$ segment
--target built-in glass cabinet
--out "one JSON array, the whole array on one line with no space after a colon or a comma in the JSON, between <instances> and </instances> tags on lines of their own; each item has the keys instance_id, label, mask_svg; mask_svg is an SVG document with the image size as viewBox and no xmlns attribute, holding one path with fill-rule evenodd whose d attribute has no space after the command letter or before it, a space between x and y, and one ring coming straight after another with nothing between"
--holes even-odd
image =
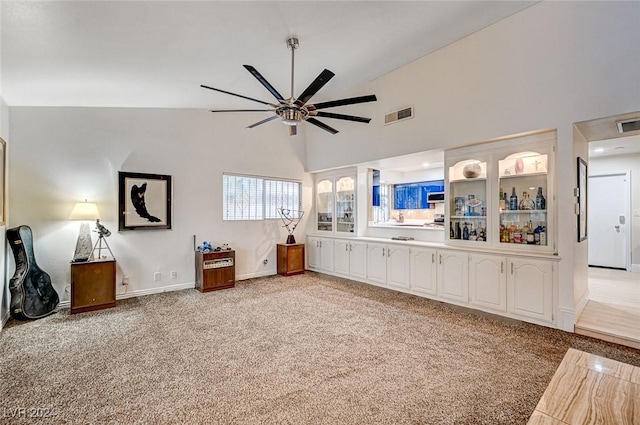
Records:
<instances>
[{"instance_id":1,"label":"built-in glass cabinet","mask_svg":"<svg viewBox=\"0 0 640 425\"><path fill-rule=\"evenodd\" d=\"M450 241L456 241L485 242L487 237L487 163L476 159L466 159L457 162L448 168L449 218L449 232L447 236Z\"/></svg>"},{"instance_id":2,"label":"built-in glass cabinet","mask_svg":"<svg viewBox=\"0 0 640 425\"><path fill-rule=\"evenodd\" d=\"M356 180L355 175L340 175L338 176L318 176L316 186L316 200L317 230L321 231L341 233L354 233L356 224Z\"/></svg>"},{"instance_id":3,"label":"built-in glass cabinet","mask_svg":"<svg viewBox=\"0 0 640 425\"><path fill-rule=\"evenodd\" d=\"M317 230L322 231L333 231L333 225L334 194L333 185L333 179L322 179L316 185L316 194L317 226Z\"/></svg>"},{"instance_id":4,"label":"built-in glass cabinet","mask_svg":"<svg viewBox=\"0 0 640 425\"><path fill-rule=\"evenodd\" d=\"M479 245L516 250L555 252L555 226L556 218L554 188L554 174L556 130L548 130L452 150L445 152L446 203L445 223L446 227L445 240L450 244Z\"/></svg>"},{"instance_id":5,"label":"built-in glass cabinet","mask_svg":"<svg viewBox=\"0 0 640 425\"><path fill-rule=\"evenodd\" d=\"M518 152L498 161L499 181L499 243L504 244L548 245L547 233L549 224L547 214L548 179L547 171L548 161L548 155L535 152Z\"/></svg>"}]
</instances>

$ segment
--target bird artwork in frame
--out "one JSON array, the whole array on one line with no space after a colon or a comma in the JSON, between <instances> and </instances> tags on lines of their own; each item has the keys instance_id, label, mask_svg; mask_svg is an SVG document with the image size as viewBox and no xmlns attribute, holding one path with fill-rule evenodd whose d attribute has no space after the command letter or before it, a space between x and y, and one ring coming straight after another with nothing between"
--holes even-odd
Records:
<instances>
[{"instance_id":1,"label":"bird artwork in frame","mask_svg":"<svg viewBox=\"0 0 640 425\"><path fill-rule=\"evenodd\" d=\"M171 229L171 206L172 184L171 176L167 175L125 172L120 171L119 176L119 230L160 229Z\"/></svg>"}]
</instances>

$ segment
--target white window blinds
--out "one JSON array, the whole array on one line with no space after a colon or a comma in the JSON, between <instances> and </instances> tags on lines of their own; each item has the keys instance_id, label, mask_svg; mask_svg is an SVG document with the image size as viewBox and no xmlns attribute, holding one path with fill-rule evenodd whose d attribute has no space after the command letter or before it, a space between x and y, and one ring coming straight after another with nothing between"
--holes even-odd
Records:
<instances>
[{"instance_id":1,"label":"white window blinds","mask_svg":"<svg viewBox=\"0 0 640 425\"><path fill-rule=\"evenodd\" d=\"M278 208L284 208L293 211L298 211L301 207L301 183L297 181L280 180L273 178L242 175L223 174L223 220L252 220L277 219L281 216L277 213Z\"/></svg>"}]
</instances>

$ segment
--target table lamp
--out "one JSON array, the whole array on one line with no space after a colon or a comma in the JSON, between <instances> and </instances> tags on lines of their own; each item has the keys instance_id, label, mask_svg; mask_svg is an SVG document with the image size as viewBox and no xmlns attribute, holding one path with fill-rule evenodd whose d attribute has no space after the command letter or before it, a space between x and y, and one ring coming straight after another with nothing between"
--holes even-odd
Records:
<instances>
[{"instance_id":1,"label":"table lamp","mask_svg":"<svg viewBox=\"0 0 640 425\"><path fill-rule=\"evenodd\" d=\"M85 221L81 225L72 262L82 262L89 261L92 253L93 248L89 225L88 221L93 221L100 218L96 203L90 203L86 201L76 203L69 217L70 220L80 220Z\"/></svg>"}]
</instances>

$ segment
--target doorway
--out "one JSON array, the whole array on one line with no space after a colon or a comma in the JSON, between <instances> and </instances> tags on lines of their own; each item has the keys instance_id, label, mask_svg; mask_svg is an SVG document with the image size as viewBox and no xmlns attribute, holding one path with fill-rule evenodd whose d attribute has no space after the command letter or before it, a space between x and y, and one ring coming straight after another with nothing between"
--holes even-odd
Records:
<instances>
[{"instance_id":1,"label":"doorway","mask_svg":"<svg viewBox=\"0 0 640 425\"><path fill-rule=\"evenodd\" d=\"M590 239L588 251L588 265L592 267L599 267L616 269L629 270L630 264L630 251L629 246L631 225L629 225L630 215L630 171L612 174L590 175L588 181L589 196L588 201L588 234Z\"/></svg>"}]
</instances>

